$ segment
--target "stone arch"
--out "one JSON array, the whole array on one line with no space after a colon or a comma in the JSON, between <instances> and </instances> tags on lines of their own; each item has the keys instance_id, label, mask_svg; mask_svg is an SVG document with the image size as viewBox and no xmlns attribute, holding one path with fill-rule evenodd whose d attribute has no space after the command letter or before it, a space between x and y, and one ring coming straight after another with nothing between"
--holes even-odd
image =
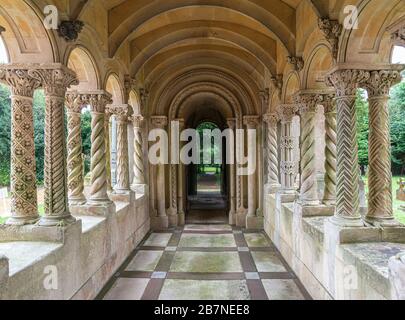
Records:
<instances>
[{"instance_id":1,"label":"stone arch","mask_svg":"<svg viewBox=\"0 0 405 320\"><path fill-rule=\"evenodd\" d=\"M57 47L53 33L49 30L45 29L43 22L43 16L36 6L29 1L24 1L2 0L0 8L0 25L6 29L2 34L3 39L8 49L10 63L30 63L34 61L38 63L49 63L58 62L59 58Z\"/></svg>"},{"instance_id":2,"label":"stone arch","mask_svg":"<svg viewBox=\"0 0 405 320\"><path fill-rule=\"evenodd\" d=\"M293 95L298 91L301 89L300 82L300 78L297 72L291 72L286 79L283 92L284 92L282 101L283 100L285 104L291 104L294 102L293 99Z\"/></svg>"},{"instance_id":3,"label":"stone arch","mask_svg":"<svg viewBox=\"0 0 405 320\"><path fill-rule=\"evenodd\" d=\"M141 103L139 97L139 95L133 90L131 90L129 95L129 99L128 103L129 103L133 110L133 114L136 115L140 115L145 111L141 109Z\"/></svg>"},{"instance_id":4,"label":"stone arch","mask_svg":"<svg viewBox=\"0 0 405 320\"><path fill-rule=\"evenodd\" d=\"M303 77L304 81L303 87L306 89L324 89L326 86L325 82L324 77L327 71L331 69L333 64L333 60L331 52L329 47L322 43L316 46L312 51L307 60Z\"/></svg>"},{"instance_id":5,"label":"stone arch","mask_svg":"<svg viewBox=\"0 0 405 320\"><path fill-rule=\"evenodd\" d=\"M79 80L79 85L73 89L84 91L89 90L95 90L100 88L100 83L99 72L96 64L94 59L87 49L81 46L72 49L68 56L67 62L67 66L75 72Z\"/></svg>"},{"instance_id":6,"label":"stone arch","mask_svg":"<svg viewBox=\"0 0 405 320\"><path fill-rule=\"evenodd\" d=\"M106 79L105 84L105 90L111 94L112 96L113 104L122 104L124 103L122 86L120 82L119 77L116 73L110 73Z\"/></svg>"}]
</instances>

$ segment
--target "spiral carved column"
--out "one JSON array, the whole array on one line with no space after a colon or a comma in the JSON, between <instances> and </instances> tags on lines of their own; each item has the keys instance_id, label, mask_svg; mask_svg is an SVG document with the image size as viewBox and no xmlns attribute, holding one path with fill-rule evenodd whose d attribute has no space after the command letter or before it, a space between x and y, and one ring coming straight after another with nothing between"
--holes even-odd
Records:
<instances>
[{"instance_id":1,"label":"spiral carved column","mask_svg":"<svg viewBox=\"0 0 405 320\"><path fill-rule=\"evenodd\" d=\"M184 182L185 177L184 172L185 172L185 168L181 161L180 162L178 166L178 177L177 188L178 186L177 195L177 199L178 219L179 225L184 225L185 223L185 214L184 205L185 197L184 195L185 191L184 187L185 181ZM183 119L177 119L175 120L179 122L179 128L180 134L184 129L185 124ZM179 150L181 151L182 147L184 146L184 142L180 141Z\"/></svg>"},{"instance_id":2,"label":"spiral carved column","mask_svg":"<svg viewBox=\"0 0 405 320\"><path fill-rule=\"evenodd\" d=\"M264 119L267 125L266 144L266 151L267 173L267 184L270 192L274 193L280 188L279 177L279 165L278 142L278 135L277 130L278 116L275 112L271 114L265 114Z\"/></svg>"},{"instance_id":3,"label":"spiral carved column","mask_svg":"<svg viewBox=\"0 0 405 320\"><path fill-rule=\"evenodd\" d=\"M105 119L106 115L105 113L107 104L111 102L111 95L103 91L88 94L86 98L91 108L92 119L91 124L92 131L91 136L91 183L90 196L88 204L94 206L102 206L109 205L111 201L108 196L107 192L108 188L107 184L106 151L106 142L105 138L106 134L105 129Z\"/></svg>"},{"instance_id":4,"label":"spiral carved column","mask_svg":"<svg viewBox=\"0 0 405 320\"><path fill-rule=\"evenodd\" d=\"M332 206L336 205L336 179L337 145L337 132L336 109L336 104L334 100L334 95L329 95L324 97L324 102L323 102L325 117L325 176L324 181L325 183L323 200L323 204L327 205Z\"/></svg>"},{"instance_id":5,"label":"spiral carved column","mask_svg":"<svg viewBox=\"0 0 405 320\"><path fill-rule=\"evenodd\" d=\"M45 214L40 223L41 226L50 226L65 225L76 221L69 212L68 203L67 171L66 158L66 150L65 129L64 114L65 96L67 88L73 85L77 85L76 75L71 71L65 67L60 67L53 69L46 69L38 70L38 74L42 79L46 97L45 124L45 157L44 174L45 202L44 206Z\"/></svg>"},{"instance_id":6,"label":"spiral carved column","mask_svg":"<svg viewBox=\"0 0 405 320\"><path fill-rule=\"evenodd\" d=\"M107 189L110 193L113 189L112 184L111 163L111 118L112 114L110 110L110 106L107 106L105 112L104 127L105 137L104 135L105 141L105 149L106 171Z\"/></svg>"},{"instance_id":7,"label":"spiral carved column","mask_svg":"<svg viewBox=\"0 0 405 320\"><path fill-rule=\"evenodd\" d=\"M233 158L231 159L233 160L230 165L229 163L230 171L230 196L229 194L230 203L229 222L232 226L236 224L236 173L235 154L235 150L228 150L231 154ZM227 119L227 122L228 128L234 132L236 127L236 119Z\"/></svg>"},{"instance_id":8,"label":"spiral carved column","mask_svg":"<svg viewBox=\"0 0 405 320\"><path fill-rule=\"evenodd\" d=\"M117 125L117 182L113 189L116 194L127 194L130 192L129 169L128 139L128 119L131 115L131 110L130 106L126 105L110 105L109 108L109 112L116 117Z\"/></svg>"},{"instance_id":9,"label":"spiral carved column","mask_svg":"<svg viewBox=\"0 0 405 320\"><path fill-rule=\"evenodd\" d=\"M364 225L360 214L359 187L359 174L358 151L356 125L356 111L355 107L356 95L358 84L363 82L367 79L368 73L361 70L339 69L327 75L327 82L335 87L337 92L336 96L337 110L337 198L335 215L331 221L337 225L348 227L360 227Z\"/></svg>"},{"instance_id":10,"label":"spiral carved column","mask_svg":"<svg viewBox=\"0 0 405 320\"><path fill-rule=\"evenodd\" d=\"M319 204L317 192L316 166L315 153L315 126L317 109L317 105L321 100L321 96L317 94L307 93L299 93L296 97L296 101L298 106L301 120L301 132L300 136L301 146L301 174L300 203L304 206L314 206Z\"/></svg>"},{"instance_id":11,"label":"spiral carved column","mask_svg":"<svg viewBox=\"0 0 405 320\"><path fill-rule=\"evenodd\" d=\"M134 160L133 164L134 178L132 183L131 188L134 192L144 192L145 184L145 173L143 151L143 146L142 125L145 119L140 115L133 115L132 119L134 131Z\"/></svg>"},{"instance_id":12,"label":"spiral carved column","mask_svg":"<svg viewBox=\"0 0 405 320\"><path fill-rule=\"evenodd\" d=\"M394 220L393 208L391 160L391 152L390 129L388 105L390 87L401 80L400 70L380 70L370 72L370 78L364 84L367 89L369 98L369 119L370 123L369 144L369 193L368 212L366 217L366 221L377 225L387 226L399 224Z\"/></svg>"},{"instance_id":13,"label":"spiral carved column","mask_svg":"<svg viewBox=\"0 0 405 320\"><path fill-rule=\"evenodd\" d=\"M298 173L298 165L294 159L293 150L294 152L294 138L292 135L292 124L293 118L297 111L296 105L280 105L278 109L279 118L281 119L281 135L280 139L281 157L280 167L281 175L281 189L282 193L287 194L296 194L295 181L296 177Z\"/></svg>"},{"instance_id":14,"label":"spiral carved column","mask_svg":"<svg viewBox=\"0 0 405 320\"><path fill-rule=\"evenodd\" d=\"M68 198L70 206L84 205L86 201L84 194L83 160L82 157L82 142L81 119L81 114L84 104L80 95L76 92L69 92L66 96L67 122L68 130L67 146L68 152L67 160L68 178Z\"/></svg>"},{"instance_id":15,"label":"spiral carved column","mask_svg":"<svg viewBox=\"0 0 405 320\"><path fill-rule=\"evenodd\" d=\"M33 96L35 89L39 88L41 84L39 79L30 75L30 69L19 66L8 65L0 66L0 80L10 86L11 92L11 108L12 116L11 139L12 143L11 148L11 217L6 223L10 225L16 225L35 224L39 219L37 201L36 172L34 134L33 111Z\"/></svg>"}]
</instances>

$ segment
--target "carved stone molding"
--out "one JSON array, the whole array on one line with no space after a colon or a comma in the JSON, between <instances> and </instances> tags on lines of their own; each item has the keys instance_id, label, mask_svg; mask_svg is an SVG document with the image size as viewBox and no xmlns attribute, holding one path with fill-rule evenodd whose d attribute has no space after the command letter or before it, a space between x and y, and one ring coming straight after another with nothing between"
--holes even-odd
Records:
<instances>
[{"instance_id":1,"label":"carved stone molding","mask_svg":"<svg viewBox=\"0 0 405 320\"><path fill-rule=\"evenodd\" d=\"M90 106L91 110L91 112L96 113L100 113L104 114L106 111L107 105L111 104L113 102L112 99L112 95L107 92L103 90L96 90L98 91L80 92L81 98L86 104Z\"/></svg>"},{"instance_id":2,"label":"carved stone molding","mask_svg":"<svg viewBox=\"0 0 405 320\"><path fill-rule=\"evenodd\" d=\"M287 59L288 63L292 65L294 69L294 70L299 72L303 70L304 66L304 61L302 57L300 57L288 56Z\"/></svg>"},{"instance_id":3,"label":"carved stone molding","mask_svg":"<svg viewBox=\"0 0 405 320\"><path fill-rule=\"evenodd\" d=\"M390 88L401 81L401 75L400 70L377 70L375 71L370 71L368 79L362 83L368 92L372 96L376 96L389 95Z\"/></svg>"},{"instance_id":4,"label":"carved stone molding","mask_svg":"<svg viewBox=\"0 0 405 320\"><path fill-rule=\"evenodd\" d=\"M297 106L298 112L302 115L306 113L316 113L318 109L318 105L322 102L322 95L315 93L297 92L294 96L294 101L296 102Z\"/></svg>"},{"instance_id":5,"label":"carved stone molding","mask_svg":"<svg viewBox=\"0 0 405 320\"><path fill-rule=\"evenodd\" d=\"M260 117L258 116L245 116L244 115L243 120L244 125L246 125L248 129L256 129L260 122Z\"/></svg>"},{"instance_id":6,"label":"carved stone molding","mask_svg":"<svg viewBox=\"0 0 405 320\"><path fill-rule=\"evenodd\" d=\"M108 105L107 110L108 113L115 116L121 121L125 121L127 122L129 118L130 118L132 114L132 107L126 104L122 104L124 105Z\"/></svg>"},{"instance_id":7,"label":"carved stone molding","mask_svg":"<svg viewBox=\"0 0 405 320\"><path fill-rule=\"evenodd\" d=\"M396 24L388 28L387 32L391 33L391 39L393 43L393 45L404 46L405 46L405 19L403 18Z\"/></svg>"},{"instance_id":8,"label":"carved stone molding","mask_svg":"<svg viewBox=\"0 0 405 320\"><path fill-rule=\"evenodd\" d=\"M271 81L274 87L277 92L279 100L281 100L283 85L283 76L284 75L280 74L276 76L271 78Z\"/></svg>"},{"instance_id":9,"label":"carved stone molding","mask_svg":"<svg viewBox=\"0 0 405 320\"><path fill-rule=\"evenodd\" d=\"M297 113L298 109L298 106L294 104L282 104L277 107L277 112L279 119L283 122L291 122L293 118Z\"/></svg>"},{"instance_id":10,"label":"carved stone molding","mask_svg":"<svg viewBox=\"0 0 405 320\"><path fill-rule=\"evenodd\" d=\"M270 126L276 126L279 120L279 115L276 113L270 113L263 115L263 121Z\"/></svg>"},{"instance_id":11,"label":"carved stone molding","mask_svg":"<svg viewBox=\"0 0 405 320\"><path fill-rule=\"evenodd\" d=\"M339 39L342 33L343 28L341 24L336 20L332 20L328 18L319 18L318 22L318 26L320 30L324 33L326 39L330 44L332 48L332 54L335 61L337 60L338 53L339 47Z\"/></svg>"},{"instance_id":12,"label":"carved stone molding","mask_svg":"<svg viewBox=\"0 0 405 320\"><path fill-rule=\"evenodd\" d=\"M133 124L134 128L142 128L143 125L145 121L145 118L141 115L134 115L130 117L130 120Z\"/></svg>"},{"instance_id":13,"label":"carved stone molding","mask_svg":"<svg viewBox=\"0 0 405 320\"><path fill-rule=\"evenodd\" d=\"M151 119L151 123L154 128L158 128L163 129L168 125L168 120L166 116L152 116Z\"/></svg>"},{"instance_id":14,"label":"carved stone molding","mask_svg":"<svg viewBox=\"0 0 405 320\"><path fill-rule=\"evenodd\" d=\"M81 21L77 20L72 21L66 20L65 21L61 21L61 22L58 28L58 32L59 36L66 40L68 42L73 42L77 40L79 35L82 30L85 24Z\"/></svg>"}]
</instances>

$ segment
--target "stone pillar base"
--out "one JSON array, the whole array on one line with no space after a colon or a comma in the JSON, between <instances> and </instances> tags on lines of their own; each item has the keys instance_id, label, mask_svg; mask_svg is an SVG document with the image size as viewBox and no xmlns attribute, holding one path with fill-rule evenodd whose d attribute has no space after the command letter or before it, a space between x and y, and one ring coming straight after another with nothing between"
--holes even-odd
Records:
<instances>
[{"instance_id":1,"label":"stone pillar base","mask_svg":"<svg viewBox=\"0 0 405 320\"><path fill-rule=\"evenodd\" d=\"M238 212L236 215L236 226L239 227L246 228L246 222L247 212Z\"/></svg>"},{"instance_id":2,"label":"stone pillar base","mask_svg":"<svg viewBox=\"0 0 405 320\"><path fill-rule=\"evenodd\" d=\"M40 220L40 216L39 215L36 217L13 217L9 218L6 222L6 225L14 226L18 226L31 225L35 224Z\"/></svg>"},{"instance_id":3,"label":"stone pillar base","mask_svg":"<svg viewBox=\"0 0 405 320\"><path fill-rule=\"evenodd\" d=\"M183 226L185 225L185 221L186 217L184 212L179 212L178 215L178 226Z\"/></svg>"},{"instance_id":4,"label":"stone pillar base","mask_svg":"<svg viewBox=\"0 0 405 320\"><path fill-rule=\"evenodd\" d=\"M131 191L127 190L128 191L123 192L125 191L115 192L111 193L110 197L113 202L123 202L130 203L135 200L135 193Z\"/></svg>"},{"instance_id":5,"label":"stone pillar base","mask_svg":"<svg viewBox=\"0 0 405 320\"><path fill-rule=\"evenodd\" d=\"M296 201L297 197L297 193L296 191L292 191L287 193L285 191L281 190L280 191L276 193L276 197L278 197L279 198L281 203L292 203L292 202Z\"/></svg>"},{"instance_id":6,"label":"stone pillar base","mask_svg":"<svg viewBox=\"0 0 405 320\"><path fill-rule=\"evenodd\" d=\"M237 215L234 211L230 211L229 214L229 224L232 225L236 225L237 223Z\"/></svg>"},{"instance_id":7,"label":"stone pillar base","mask_svg":"<svg viewBox=\"0 0 405 320\"><path fill-rule=\"evenodd\" d=\"M281 189L281 185L279 184L266 184L265 187L265 194L275 194Z\"/></svg>"},{"instance_id":8,"label":"stone pillar base","mask_svg":"<svg viewBox=\"0 0 405 320\"><path fill-rule=\"evenodd\" d=\"M61 216L45 216L41 218L38 224L40 226L44 227L48 227L61 226L59 227L67 226L75 222L77 220L69 213L65 214L67 215Z\"/></svg>"},{"instance_id":9,"label":"stone pillar base","mask_svg":"<svg viewBox=\"0 0 405 320\"><path fill-rule=\"evenodd\" d=\"M81 197L83 198L73 198L68 200L69 206L77 206L84 205L86 202L87 201L85 197Z\"/></svg>"},{"instance_id":10,"label":"stone pillar base","mask_svg":"<svg viewBox=\"0 0 405 320\"><path fill-rule=\"evenodd\" d=\"M397 221L394 217L387 219L372 218L366 216L365 221L370 224L376 227L388 227L386 228L395 227L400 227L403 225Z\"/></svg>"},{"instance_id":11,"label":"stone pillar base","mask_svg":"<svg viewBox=\"0 0 405 320\"><path fill-rule=\"evenodd\" d=\"M151 220L151 229L154 230L158 231L163 230L167 230L169 227L169 220L168 216L163 216L161 217L152 217Z\"/></svg>"},{"instance_id":12,"label":"stone pillar base","mask_svg":"<svg viewBox=\"0 0 405 320\"><path fill-rule=\"evenodd\" d=\"M146 184L132 184L131 186L131 190L137 194L142 194L146 195L147 193L147 191Z\"/></svg>"},{"instance_id":13,"label":"stone pillar base","mask_svg":"<svg viewBox=\"0 0 405 320\"><path fill-rule=\"evenodd\" d=\"M169 207L167 214L168 215L169 227L177 227L179 222L178 221L178 217L177 210L170 208Z\"/></svg>"},{"instance_id":14,"label":"stone pillar base","mask_svg":"<svg viewBox=\"0 0 405 320\"><path fill-rule=\"evenodd\" d=\"M91 203L87 203L86 205L76 207L71 209L72 214L75 216L98 216L107 217L116 212L116 208L115 203L111 202L109 203L105 203L103 204L99 203L96 205L92 205Z\"/></svg>"},{"instance_id":15,"label":"stone pillar base","mask_svg":"<svg viewBox=\"0 0 405 320\"><path fill-rule=\"evenodd\" d=\"M263 217L253 216L247 216L246 219L246 228L250 230L260 230L264 228L264 224Z\"/></svg>"}]
</instances>

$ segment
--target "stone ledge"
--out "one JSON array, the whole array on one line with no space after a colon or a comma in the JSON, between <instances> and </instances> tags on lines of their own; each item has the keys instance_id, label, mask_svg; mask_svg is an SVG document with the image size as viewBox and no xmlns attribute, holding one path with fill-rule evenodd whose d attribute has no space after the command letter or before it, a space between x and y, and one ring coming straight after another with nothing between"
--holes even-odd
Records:
<instances>
[{"instance_id":1,"label":"stone ledge","mask_svg":"<svg viewBox=\"0 0 405 320\"><path fill-rule=\"evenodd\" d=\"M388 265L389 271L389 276L392 287L392 295L393 299L401 300L405 300L405 253L403 252L394 257L390 258Z\"/></svg>"},{"instance_id":2,"label":"stone ledge","mask_svg":"<svg viewBox=\"0 0 405 320\"><path fill-rule=\"evenodd\" d=\"M96 206L87 204L80 206L69 207L71 212L73 216L96 216L107 217L115 213L116 211L116 207L115 203L111 202L112 203L107 203L104 205Z\"/></svg>"}]
</instances>

